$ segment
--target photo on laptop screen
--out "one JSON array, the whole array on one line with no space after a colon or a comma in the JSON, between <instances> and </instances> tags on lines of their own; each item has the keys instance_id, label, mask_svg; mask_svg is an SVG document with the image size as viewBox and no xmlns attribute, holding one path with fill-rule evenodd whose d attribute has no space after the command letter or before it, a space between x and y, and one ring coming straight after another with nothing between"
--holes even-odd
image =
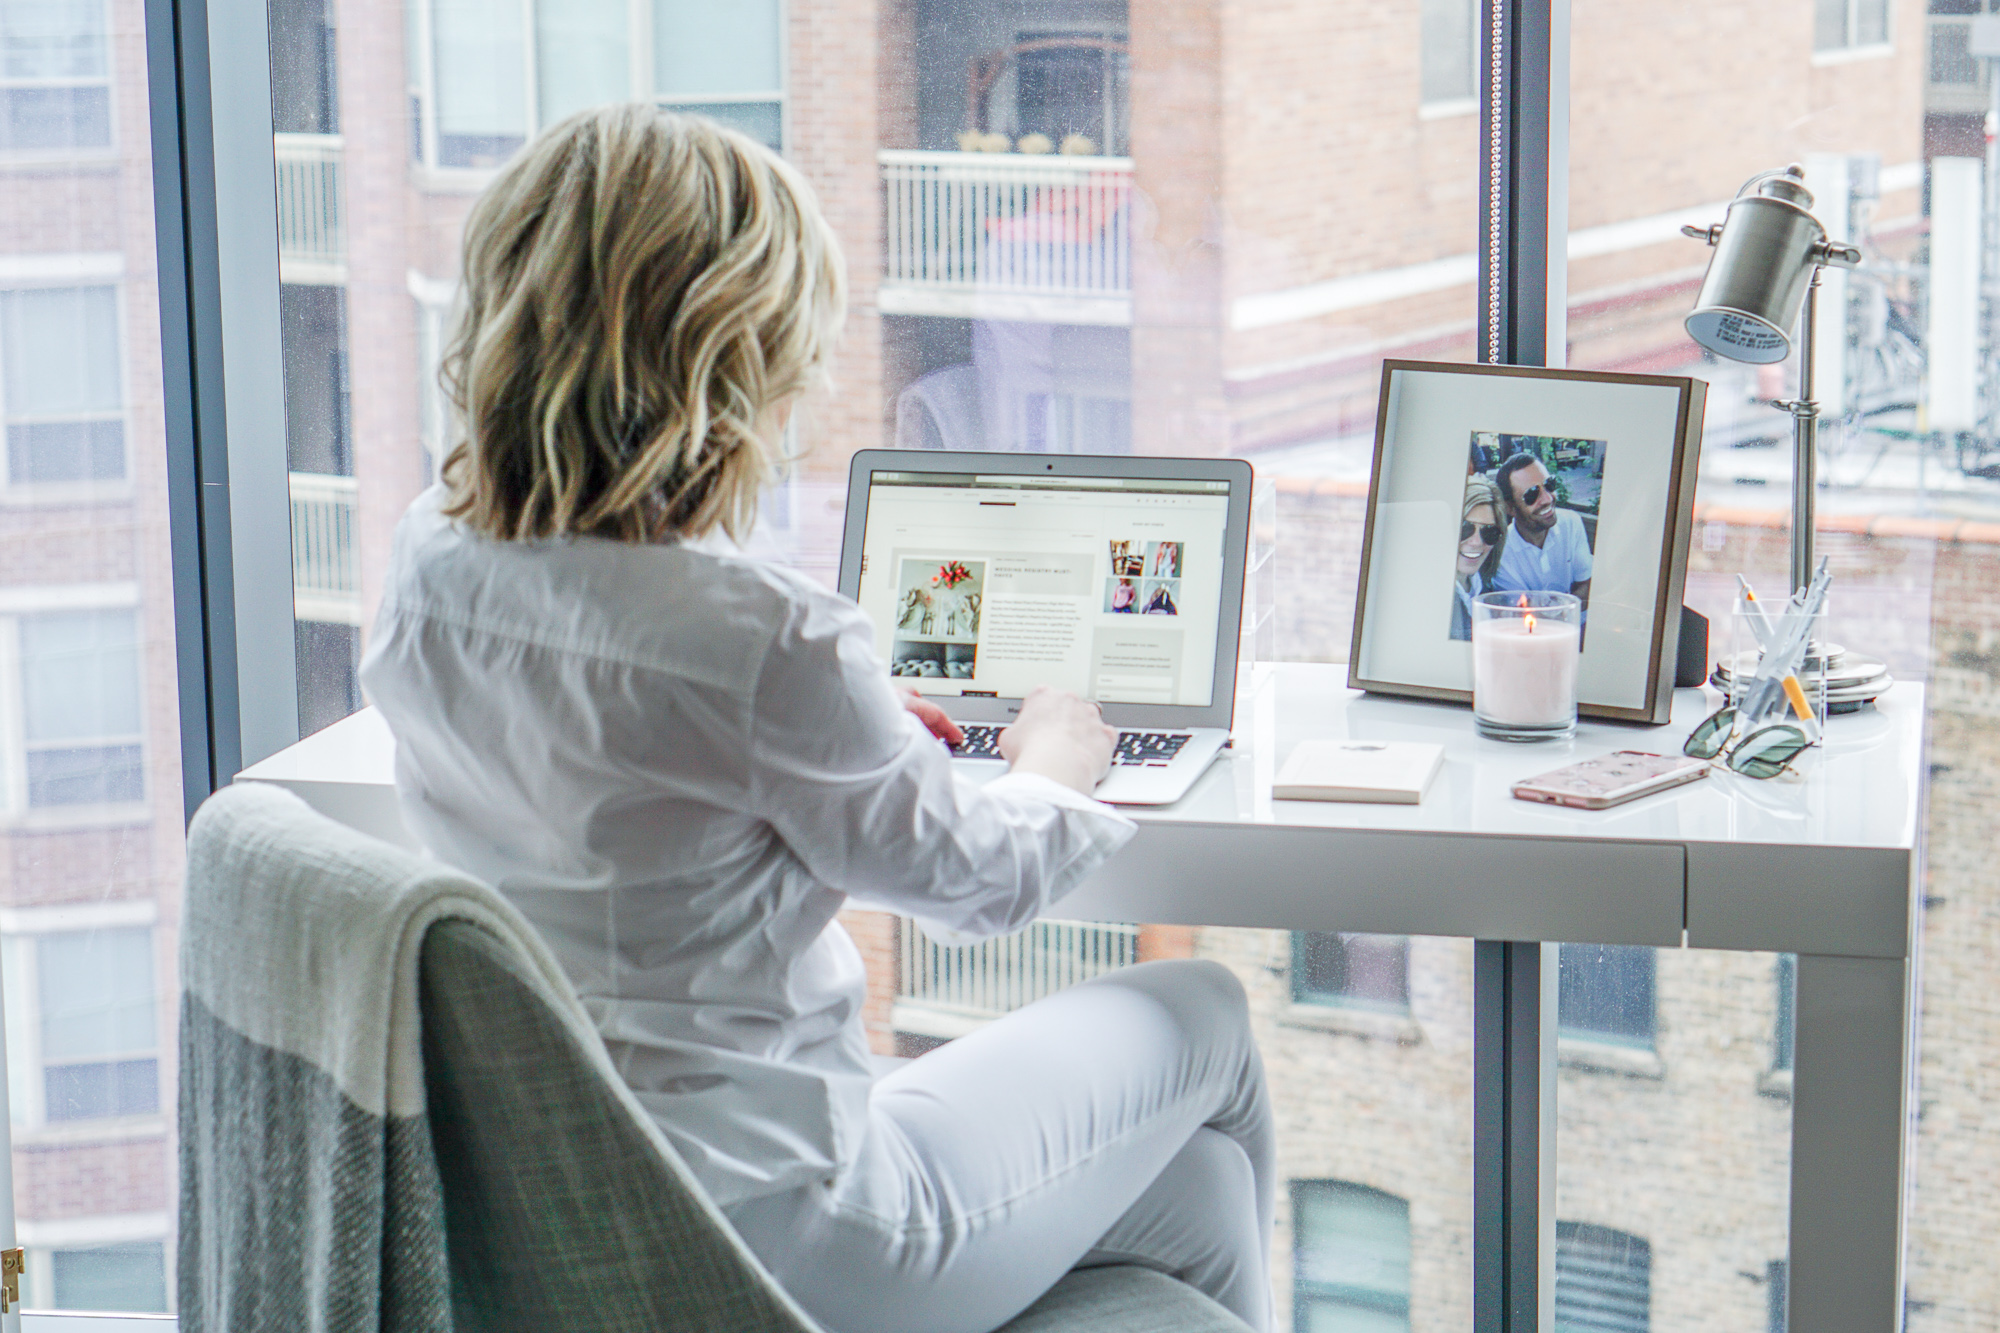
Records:
<instances>
[{"instance_id":1,"label":"photo on laptop screen","mask_svg":"<svg viewBox=\"0 0 2000 1333\"><path fill-rule=\"evenodd\" d=\"M1222 611L1231 483L1221 480L877 470L869 476L857 599L877 627L877 648L893 675L924 693L1016 698L1045 683L1106 703L1207 706L1211 701Z\"/></svg>"}]
</instances>

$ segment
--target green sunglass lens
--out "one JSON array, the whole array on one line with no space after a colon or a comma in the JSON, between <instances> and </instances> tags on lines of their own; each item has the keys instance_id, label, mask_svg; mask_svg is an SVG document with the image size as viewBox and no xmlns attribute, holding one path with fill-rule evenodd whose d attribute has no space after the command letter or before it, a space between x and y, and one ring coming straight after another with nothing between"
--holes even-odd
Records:
<instances>
[{"instance_id":1,"label":"green sunglass lens","mask_svg":"<svg viewBox=\"0 0 2000 1333\"><path fill-rule=\"evenodd\" d=\"M1684 753L1695 758L1712 759L1720 752L1733 723L1734 711L1733 707L1724 707L1697 726L1684 743Z\"/></svg>"},{"instance_id":2,"label":"green sunglass lens","mask_svg":"<svg viewBox=\"0 0 2000 1333\"><path fill-rule=\"evenodd\" d=\"M1787 726L1771 728L1748 736L1729 757L1728 765L1732 770L1754 778L1772 778L1784 770L1810 743L1798 729Z\"/></svg>"}]
</instances>

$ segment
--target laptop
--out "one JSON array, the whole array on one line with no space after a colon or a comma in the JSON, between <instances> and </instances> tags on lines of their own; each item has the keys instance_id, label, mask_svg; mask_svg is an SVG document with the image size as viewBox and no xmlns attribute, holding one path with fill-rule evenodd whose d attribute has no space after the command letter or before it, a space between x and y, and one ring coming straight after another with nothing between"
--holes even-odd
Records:
<instances>
[{"instance_id":1,"label":"laptop","mask_svg":"<svg viewBox=\"0 0 2000 1333\"><path fill-rule=\"evenodd\" d=\"M894 677L935 701L967 733L953 760L977 777L1005 771L996 741L1029 690L1044 683L1093 699L1120 733L1111 770L1093 794L1105 801L1138 805L1169 804L1183 796L1228 743L1234 703L1253 469L1242 460L865 450L852 457L838 586L874 620L877 649Z\"/></svg>"}]
</instances>

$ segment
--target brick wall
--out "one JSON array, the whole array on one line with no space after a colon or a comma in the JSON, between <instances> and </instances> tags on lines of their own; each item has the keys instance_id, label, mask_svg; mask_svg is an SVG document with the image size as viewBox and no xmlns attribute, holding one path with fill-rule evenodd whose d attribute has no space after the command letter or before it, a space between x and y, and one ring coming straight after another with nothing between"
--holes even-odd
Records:
<instances>
[{"instance_id":1,"label":"brick wall","mask_svg":"<svg viewBox=\"0 0 2000 1333\"><path fill-rule=\"evenodd\" d=\"M14 1160L16 1201L20 1216L38 1221L55 1221L76 1217L98 1217L122 1213L172 1211L166 1146L159 1136L87 1145L17 1149Z\"/></svg>"}]
</instances>

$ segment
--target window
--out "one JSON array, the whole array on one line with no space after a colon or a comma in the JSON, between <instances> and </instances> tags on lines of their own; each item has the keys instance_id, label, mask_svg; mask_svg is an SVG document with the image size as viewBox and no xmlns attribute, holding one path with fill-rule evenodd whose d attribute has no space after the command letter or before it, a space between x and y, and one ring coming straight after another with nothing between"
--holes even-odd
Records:
<instances>
[{"instance_id":1,"label":"window","mask_svg":"<svg viewBox=\"0 0 2000 1333\"><path fill-rule=\"evenodd\" d=\"M1580 944L1560 945L1559 1002L1559 1030L1563 1037L1650 1049L1654 1042L1656 1026L1655 996L1657 959L1653 948Z\"/></svg>"},{"instance_id":2,"label":"window","mask_svg":"<svg viewBox=\"0 0 2000 1333\"><path fill-rule=\"evenodd\" d=\"M117 481L127 473L117 290L109 286L26 289L0 292L0 408L5 420L4 462L0 462L0 485Z\"/></svg>"},{"instance_id":3,"label":"window","mask_svg":"<svg viewBox=\"0 0 2000 1333\"><path fill-rule=\"evenodd\" d=\"M1777 954L1774 971L1776 995L1776 1014L1773 1037L1772 1066L1773 1071L1791 1071L1794 1066L1796 1031L1796 999L1797 957L1794 953Z\"/></svg>"},{"instance_id":4,"label":"window","mask_svg":"<svg viewBox=\"0 0 2000 1333\"><path fill-rule=\"evenodd\" d=\"M111 146L111 86L104 0L0 0L0 153L53 155Z\"/></svg>"},{"instance_id":5,"label":"window","mask_svg":"<svg viewBox=\"0 0 2000 1333\"><path fill-rule=\"evenodd\" d=\"M582 108L637 95L720 119L775 147L782 139L782 14L777 0L413 0L410 5L412 78L422 116L418 129L418 156L433 167L489 169L498 166L536 131Z\"/></svg>"},{"instance_id":6,"label":"window","mask_svg":"<svg viewBox=\"0 0 2000 1333\"><path fill-rule=\"evenodd\" d=\"M1821 52L1882 46L1889 44L1889 0L1815 0L1814 48Z\"/></svg>"},{"instance_id":7,"label":"window","mask_svg":"<svg viewBox=\"0 0 2000 1333\"><path fill-rule=\"evenodd\" d=\"M144 798L144 781L137 618L131 609L93 609L33 613L17 619L26 805L30 808L136 802Z\"/></svg>"},{"instance_id":8,"label":"window","mask_svg":"<svg viewBox=\"0 0 2000 1333\"><path fill-rule=\"evenodd\" d=\"M1479 7L1478 0L1422 0L1421 102L1429 106L1471 102L1475 95L1479 49L1477 40Z\"/></svg>"},{"instance_id":9,"label":"window","mask_svg":"<svg viewBox=\"0 0 2000 1333\"><path fill-rule=\"evenodd\" d=\"M1555 1333L1646 1333L1650 1326L1650 1282L1651 1248L1645 1239L1601 1226L1558 1221L1556 1242L1554 1320Z\"/></svg>"},{"instance_id":10,"label":"window","mask_svg":"<svg viewBox=\"0 0 2000 1333\"><path fill-rule=\"evenodd\" d=\"M1409 939L1403 936L1293 932L1291 982L1294 1003L1342 1006L1401 1013L1409 1009Z\"/></svg>"},{"instance_id":11,"label":"window","mask_svg":"<svg viewBox=\"0 0 2000 1333\"><path fill-rule=\"evenodd\" d=\"M63 1310L128 1312L163 1312L167 1310L165 1248L161 1241L148 1241L53 1251L50 1257L53 1291L52 1308Z\"/></svg>"},{"instance_id":12,"label":"window","mask_svg":"<svg viewBox=\"0 0 2000 1333\"><path fill-rule=\"evenodd\" d=\"M1411 1238L1408 1200L1348 1181L1293 1181L1294 1333L1393 1333L1410 1328Z\"/></svg>"},{"instance_id":13,"label":"window","mask_svg":"<svg viewBox=\"0 0 2000 1333\"><path fill-rule=\"evenodd\" d=\"M153 932L149 925L112 925L95 929L7 935L0 959L7 985L10 1075L16 1094L11 1113L16 1124L28 1127L153 1114L159 1111L159 1035L154 985ZM122 904L127 917L150 912L150 903Z\"/></svg>"}]
</instances>

